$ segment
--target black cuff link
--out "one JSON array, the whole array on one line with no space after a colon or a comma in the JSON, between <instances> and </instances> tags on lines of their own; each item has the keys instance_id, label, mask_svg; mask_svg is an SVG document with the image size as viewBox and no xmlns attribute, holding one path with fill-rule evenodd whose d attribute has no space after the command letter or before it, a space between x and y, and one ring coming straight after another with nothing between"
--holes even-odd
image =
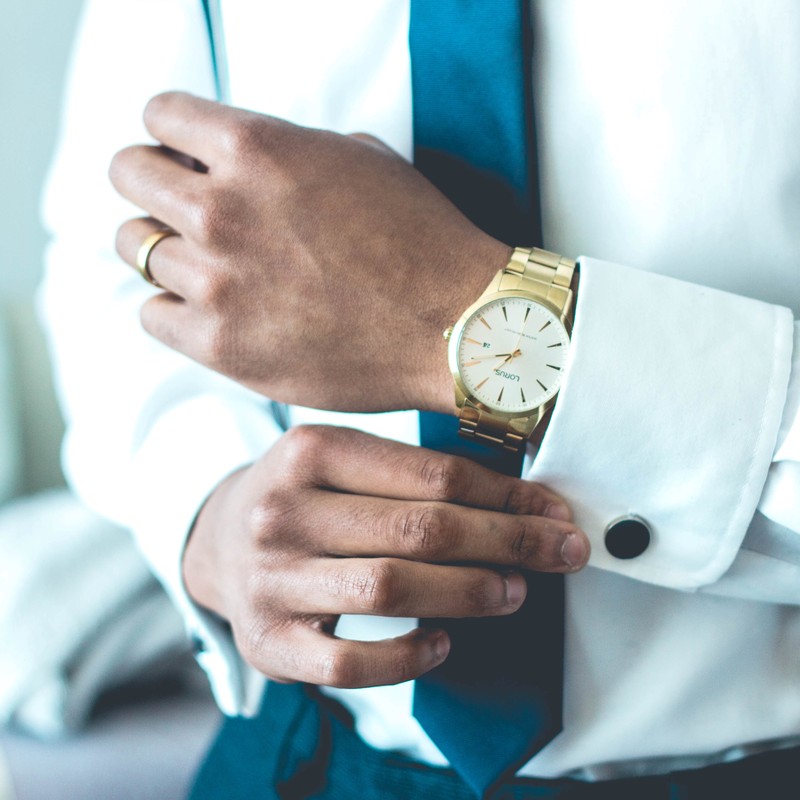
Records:
<instances>
[{"instance_id":1,"label":"black cuff link","mask_svg":"<svg viewBox=\"0 0 800 800\"><path fill-rule=\"evenodd\" d=\"M613 556L619 559L631 559L639 556L647 550L651 540L651 530L649 524L643 519L635 515L630 515L617 519L608 525L605 531L605 545L608 552Z\"/></svg>"}]
</instances>

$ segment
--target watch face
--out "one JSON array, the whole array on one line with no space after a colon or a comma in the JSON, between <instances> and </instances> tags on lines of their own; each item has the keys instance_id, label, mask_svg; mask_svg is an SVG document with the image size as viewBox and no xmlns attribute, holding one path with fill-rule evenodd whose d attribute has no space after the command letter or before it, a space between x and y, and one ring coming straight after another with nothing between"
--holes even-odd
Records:
<instances>
[{"instance_id":1,"label":"watch face","mask_svg":"<svg viewBox=\"0 0 800 800\"><path fill-rule=\"evenodd\" d=\"M522 297L508 297L493 300L482 306L467 319L457 344L457 363L462 380L469 394L490 409L507 413L530 412L553 397L559 389L569 344L568 334L558 316L539 303Z\"/></svg>"}]
</instances>

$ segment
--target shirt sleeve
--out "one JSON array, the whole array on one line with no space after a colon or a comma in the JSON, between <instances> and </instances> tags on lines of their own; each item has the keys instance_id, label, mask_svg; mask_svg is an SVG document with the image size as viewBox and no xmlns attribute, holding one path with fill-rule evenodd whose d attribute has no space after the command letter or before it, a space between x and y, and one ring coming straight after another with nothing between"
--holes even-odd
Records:
<instances>
[{"instance_id":1,"label":"shirt sleeve","mask_svg":"<svg viewBox=\"0 0 800 800\"><path fill-rule=\"evenodd\" d=\"M139 115L150 96L171 88L213 97L213 74L201 4L193 0L88 0L68 82L62 134L46 192L45 217L51 240L39 304L55 362L57 387L67 423L63 462L69 481L88 505L133 531L141 549L186 620L223 712L252 713L259 698L261 679L242 664L225 624L192 603L181 582L180 563L186 536L203 501L224 476L263 453L281 435L262 398L149 339L139 326L139 307L154 291L114 255L114 231L123 220L141 213L114 194L106 175L115 150L148 138ZM592 566L665 587L770 598L765 587L781 569L790 574L795 552L792 504L800 494L797 422L786 421L787 391L792 356L793 316L785 309L585 258L570 362L553 418L531 474L567 496L593 543ZM623 563L604 550L603 533L608 522L633 512L648 520L653 532L651 545L641 557Z\"/></svg>"},{"instance_id":2,"label":"shirt sleeve","mask_svg":"<svg viewBox=\"0 0 800 800\"><path fill-rule=\"evenodd\" d=\"M209 671L220 708L229 714L244 709L252 677L237 654L227 627L189 599L181 579L182 552L193 521L209 492L230 472L260 456L281 435L265 399L171 351L144 333L139 322L140 305L155 291L117 257L113 247L116 228L126 219L142 213L115 194L106 176L114 152L133 143L150 141L140 117L148 98L167 89L181 89L212 98L213 78L202 4L193 0L141 0L112 3L92 0L85 7L68 79L61 135L45 193L44 218L50 236L45 275L39 294L40 313L53 355L57 389L67 424L62 460L69 483L87 504L105 516L132 530L138 545L186 621L189 634L201 644L200 662Z\"/></svg>"},{"instance_id":3,"label":"shirt sleeve","mask_svg":"<svg viewBox=\"0 0 800 800\"><path fill-rule=\"evenodd\" d=\"M699 590L776 602L800 602L800 575L795 575L793 592L778 591L767 568L794 574L800 562L800 424L797 411L800 373L794 341L798 330L789 309L662 276L584 257L572 345L552 420L529 476L551 486L570 500L577 521L593 542L590 566L669 589ZM650 530L650 543L637 558L617 558L606 547L606 531L616 520L631 516L643 519Z\"/></svg>"}]
</instances>

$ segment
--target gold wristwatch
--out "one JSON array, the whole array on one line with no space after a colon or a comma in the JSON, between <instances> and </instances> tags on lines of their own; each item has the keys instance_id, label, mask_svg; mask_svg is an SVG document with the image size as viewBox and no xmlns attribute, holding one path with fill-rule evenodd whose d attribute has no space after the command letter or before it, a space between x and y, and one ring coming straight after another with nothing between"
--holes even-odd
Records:
<instances>
[{"instance_id":1,"label":"gold wristwatch","mask_svg":"<svg viewBox=\"0 0 800 800\"><path fill-rule=\"evenodd\" d=\"M570 344L574 297L571 286L576 266L575 261L538 248L516 248L507 266L499 271L482 295L443 336L449 343L449 363L455 384L455 394L460 435L519 452L552 404L559 390Z\"/></svg>"}]
</instances>

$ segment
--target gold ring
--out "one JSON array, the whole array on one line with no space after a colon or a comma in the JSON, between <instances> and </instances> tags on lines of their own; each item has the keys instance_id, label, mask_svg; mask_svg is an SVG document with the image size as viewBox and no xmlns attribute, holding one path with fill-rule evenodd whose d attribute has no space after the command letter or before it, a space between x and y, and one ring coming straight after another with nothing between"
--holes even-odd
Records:
<instances>
[{"instance_id":1,"label":"gold ring","mask_svg":"<svg viewBox=\"0 0 800 800\"><path fill-rule=\"evenodd\" d=\"M141 245L137 253L135 264L138 271L145 280L152 285L158 288L164 288L155 279L150 271L148 263L151 252L159 242L168 237L178 235L175 230L167 228L158 230L147 236Z\"/></svg>"}]
</instances>

